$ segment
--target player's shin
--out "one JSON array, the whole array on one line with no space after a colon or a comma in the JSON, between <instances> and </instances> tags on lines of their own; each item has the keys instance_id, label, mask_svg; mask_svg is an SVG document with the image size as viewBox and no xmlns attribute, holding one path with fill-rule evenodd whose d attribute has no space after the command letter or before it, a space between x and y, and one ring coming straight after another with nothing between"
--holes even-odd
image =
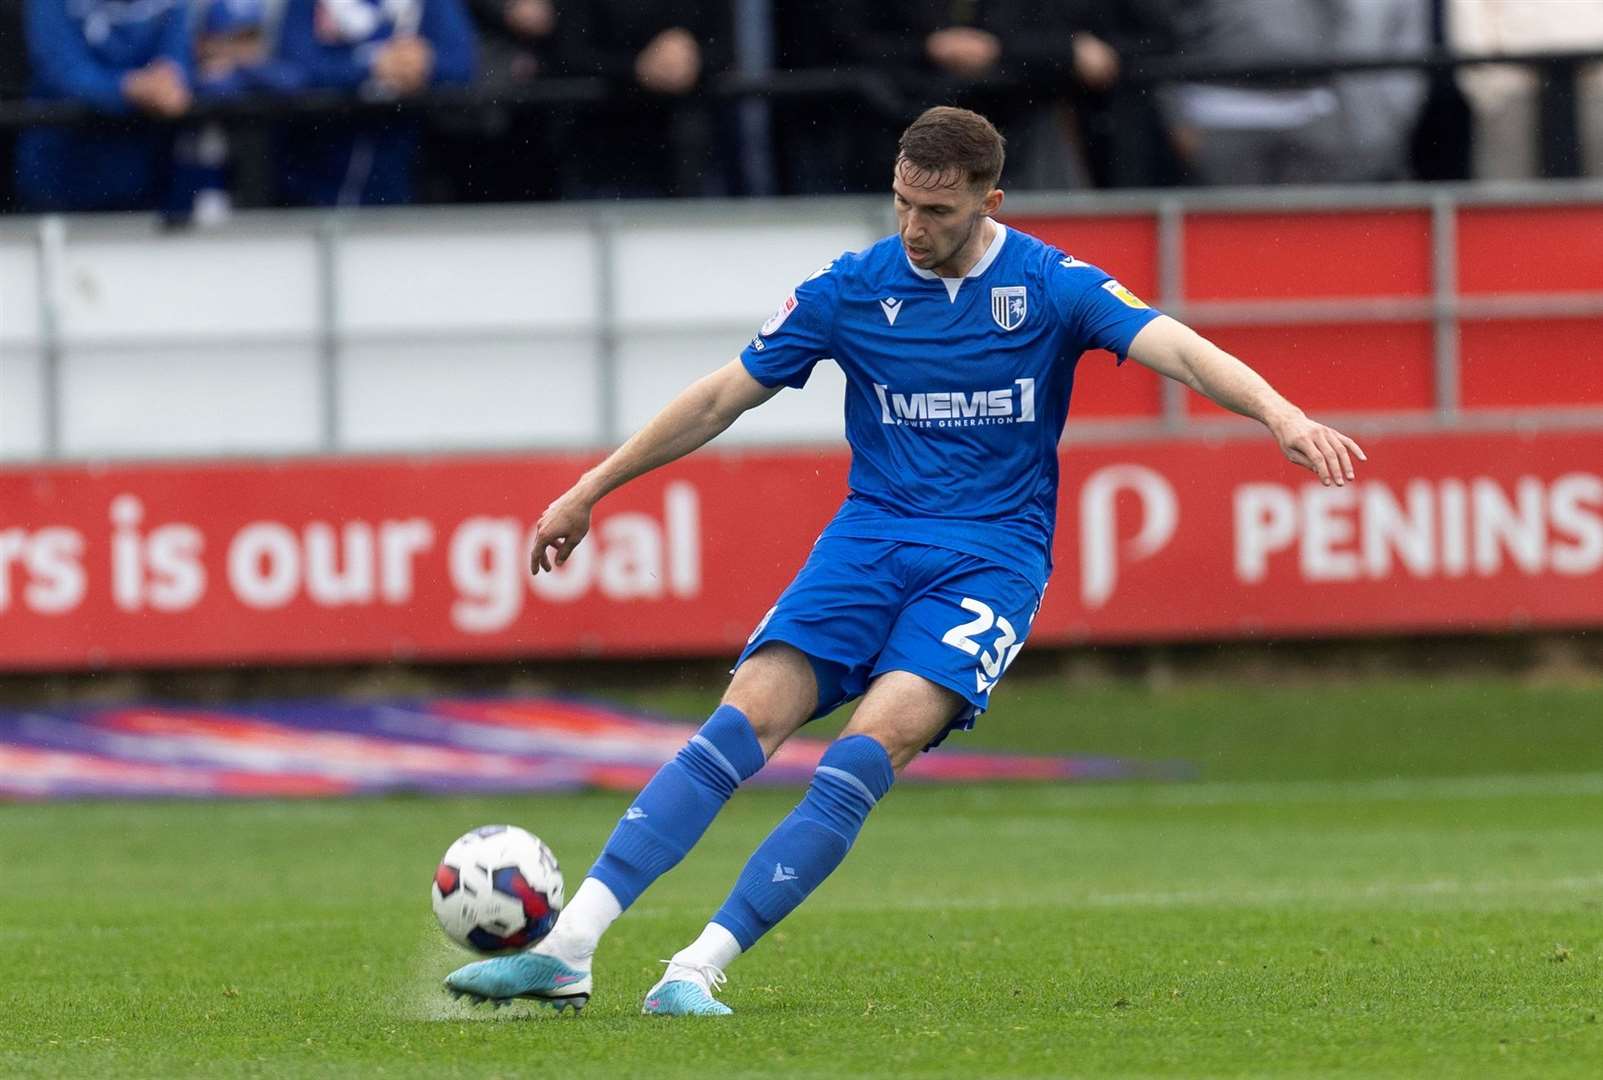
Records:
<instances>
[{"instance_id":1,"label":"player's shin","mask_svg":"<svg viewBox=\"0 0 1603 1080\"><path fill-rule=\"evenodd\" d=\"M587 960L610 923L633 903L655 879L678 863L698 840L739 784L760 770L767 759L748 719L738 708L722 705L674 759L663 766L627 809L577 894L564 910L549 940L549 947L565 959Z\"/></svg>"},{"instance_id":2,"label":"player's shin","mask_svg":"<svg viewBox=\"0 0 1603 1080\"><path fill-rule=\"evenodd\" d=\"M855 735L837 741L823 754L805 798L759 847L745 867L725 904L715 915L712 922L727 929L742 950L747 949L802 902L842 862L872 807L888 792L896 776L885 748L867 735Z\"/></svg>"}]
</instances>

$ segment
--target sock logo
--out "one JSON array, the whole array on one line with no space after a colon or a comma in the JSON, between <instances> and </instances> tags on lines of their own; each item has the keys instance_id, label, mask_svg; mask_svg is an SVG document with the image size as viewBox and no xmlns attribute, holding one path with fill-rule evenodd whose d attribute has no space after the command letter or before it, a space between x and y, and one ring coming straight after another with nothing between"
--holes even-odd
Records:
<instances>
[{"instance_id":1,"label":"sock logo","mask_svg":"<svg viewBox=\"0 0 1603 1080\"><path fill-rule=\"evenodd\" d=\"M624 821L632 821L646 818L648 816L646 812L642 810L637 806L631 806L626 812L624 816Z\"/></svg>"},{"instance_id":2,"label":"sock logo","mask_svg":"<svg viewBox=\"0 0 1603 1080\"><path fill-rule=\"evenodd\" d=\"M796 880L798 876L793 868L776 863L775 871L772 880L775 884L787 881Z\"/></svg>"}]
</instances>

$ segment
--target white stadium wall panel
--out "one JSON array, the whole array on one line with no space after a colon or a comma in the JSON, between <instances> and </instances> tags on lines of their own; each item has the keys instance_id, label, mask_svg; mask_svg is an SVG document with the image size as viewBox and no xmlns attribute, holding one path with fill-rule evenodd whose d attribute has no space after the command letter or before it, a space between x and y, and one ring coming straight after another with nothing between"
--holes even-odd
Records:
<instances>
[{"instance_id":1,"label":"white stadium wall panel","mask_svg":"<svg viewBox=\"0 0 1603 1080\"><path fill-rule=\"evenodd\" d=\"M580 228L548 229L514 219L492 228L489 221L448 226L425 223L402 231L352 227L341 232L335 261L337 329L342 333L406 330L437 332L454 330L535 329L546 332L594 329L599 318L600 302L593 232Z\"/></svg>"},{"instance_id":2,"label":"white stadium wall panel","mask_svg":"<svg viewBox=\"0 0 1603 1080\"><path fill-rule=\"evenodd\" d=\"M316 245L311 234L280 236L214 233L169 235L130 231L127 235L79 236L69 227L58 285L61 335L67 343L121 344L216 339L230 342L248 338L305 336L315 334L320 307Z\"/></svg>"},{"instance_id":3,"label":"white stadium wall panel","mask_svg":"<svg viewBox=\"0 0 1603 1080\"><path fill-rule=\"evenodd\" d=\"M0 234L0 347L11 345L32 345L39 340L40 315L37 248L25 233L8 231Z\"/></svg>"},{"instance_id":4,"label":"white stadium wall panel","mask_svg":"<svg viewBox=\"0 0 1603 1080\"><path fill-rule=\"evenodd\" d=\"M37 350L9 346L0 341L0 460L32 459L42 456L45 450L43 373L41 356Z\"/></svg>"},{"instance_id":5,"label":"white stadium wall panel","mask_svg":"<svg viewBox=\"0 0 1603 1080\"><path fill-rule=\"evenodd\" d=\"M61 452L68 457L153 457L251 453L305 453L317 450L320 433L318 356L313 346L238 343L223 345L69 346L61 359Z\"/></svg>"},{"instance_id":6,"label":"white stadium wall panel","mask_svg":"<svg viewBox=\"0 0 1603 1080\"><path fill-rule=\"evenodd\" d=\"M28 233L9 230L0 234L0 459L30 459L45 453L43 372L40 345L40 316L37 247Z\"/></svg>"},{"instance_id":7,"label":"white stadium wall panel","mask_svg":"<svg viewBox=\"0 0 1603 1080\"><path fill-rule=\"evenodd\" d=\"M427 448L458 449L528 446L591 446L600 442L601 411L596 342L590 335L578 334L542 338L461 340L445 334L418 341L388 338L344 344L339 367L339 442L343 449L361 451Z\"/></svg>"},{"instance_id":8,"label":"white stadium wall panel","mask_svg":"<svg viewBox=\"0 0 1603 1080\"><path fill-rule=\"evenodd\" d=\"M798 283L843 251L858 250L873 241L866 223L853 216L815 223L739 222L721 225L695 220L676 224L626 227L618 233L613 261L616 316L622 329L716 321L748 327L748 338Z\"/></svg>"},{"instance_id":9,"label":"white stadium wall panel","mask_svg":"<svg viewBox=\"0 0 1603 1080\"><path fill-rule=\"evenodd\" d=\"M686 331L624 336L618 343L618 423L624 431L633 431L645 423L686 384L735 358L748 339L733 330L718 332ZM741 417L720 440L724 442L752 443L838 441L843 430L842 397L844 377L832 361L818 363L806 387L799 391L787 388L763 406Z\"/></svg>"}]
</instances>

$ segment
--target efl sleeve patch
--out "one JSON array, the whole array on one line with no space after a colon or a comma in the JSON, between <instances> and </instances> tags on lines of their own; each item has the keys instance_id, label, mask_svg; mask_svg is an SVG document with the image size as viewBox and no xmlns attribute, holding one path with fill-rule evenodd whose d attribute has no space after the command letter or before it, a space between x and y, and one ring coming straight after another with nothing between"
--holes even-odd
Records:
<instances>
[{"instance_id":1,"label":"efl sleeve patch","mask_svg":"<svg viewBox=\"0 0 1603 1080\"><path fill-rule=\"evenodd\" d=\"M806 280L787 296L781 305L762 325L758 333L741 353L742 361L750 374L765 387L789 386L798 388L805 385L812 369L819 360L833 355L833 333L838 294L826 268Z\"/></svg>"},{"instance_id":2,"label":"efl sleeve patch","mask_svg":"<svg viewBox=\"0 0 1603 1080\"><path fill-rule=\"evenodd\" d=\"M1110 280L1103 283L1101 287L1128 307L1135 309L1147 309L1148 305L1131 292L1117 280Z\"/></svg>"},{"instance_id":3,"label":"efl sleeve patch","mask_svg":"<svg viewBox=\"0 0 1603 1080\"><path fill-rule=\"evenodd\" d=\"M761 327L760 334L765 337L770 336L781 327L798 305L797 297L794 292L787 297L783 303L768 319Z\"/></svg>"}]
</instances>

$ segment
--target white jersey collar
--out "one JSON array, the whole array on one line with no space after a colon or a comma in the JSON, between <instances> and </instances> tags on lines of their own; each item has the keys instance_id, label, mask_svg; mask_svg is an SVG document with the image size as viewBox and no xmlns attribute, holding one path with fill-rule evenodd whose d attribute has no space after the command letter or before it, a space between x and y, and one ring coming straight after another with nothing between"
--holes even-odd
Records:
<instances>
[{"instance_id":1,"label":"white jersey collar","mask_svg":"<svg viewBox=\"0 0 1603 1080\"><path fill-rule=\"evenodd\" d=\"M943 277L929 270L918 267L904 254L908 266L919 278L940 280L946 287L949 295L949 301L954 301L963 282L969 279L982 276L999 255L1006 237L1007 229L1002 223L993 221L996 229L995 235L982 256L965 276L956 278Z\"/></svg>"}]
</instances>

